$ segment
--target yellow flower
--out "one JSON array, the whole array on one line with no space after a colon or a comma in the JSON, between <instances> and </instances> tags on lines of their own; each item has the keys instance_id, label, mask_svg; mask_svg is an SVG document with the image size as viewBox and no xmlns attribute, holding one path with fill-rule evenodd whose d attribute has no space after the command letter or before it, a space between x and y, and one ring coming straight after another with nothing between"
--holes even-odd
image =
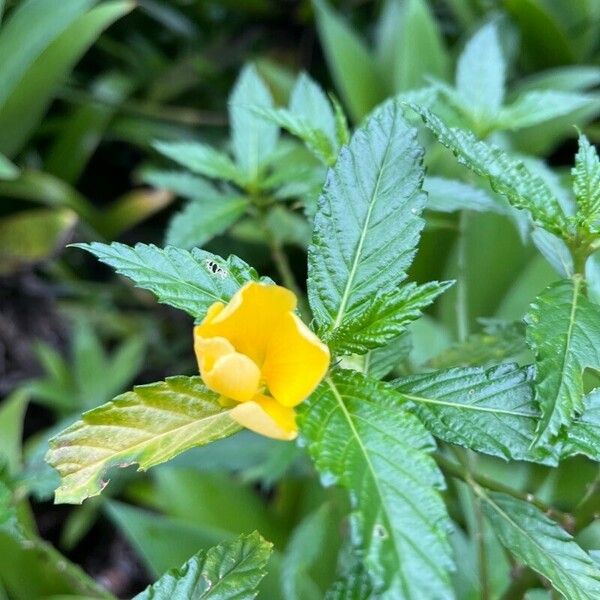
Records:
<instances>
[{"instance_id":1,"label":"yellow flower","mask_svg":"<svg viewBox=\"0 0 600 600\"><path fill-rule=\"evenodd\" d=\"M194 347L202 379L207 387L221 395L223 405L234 405L230 415L243 426L268 437L290 440L297 436L294 407L300 403L315 389L326 373L330 359L329 350L294 313L296 298L292 292L280 286L249 282L236 293L227 305L217 301L210 307L202 323L194 328Z\"/></svg>"}]
</instances>

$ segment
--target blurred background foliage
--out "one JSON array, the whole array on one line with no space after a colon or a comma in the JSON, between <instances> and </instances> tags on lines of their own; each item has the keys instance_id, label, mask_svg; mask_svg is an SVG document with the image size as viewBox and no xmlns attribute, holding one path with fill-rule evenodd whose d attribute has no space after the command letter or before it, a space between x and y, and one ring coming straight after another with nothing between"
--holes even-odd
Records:
<instances>
[{"instance_id":1,"label":"blurred background foliage","mask_svg":"<svg viewBox=\"0 0 600 600\"><path fill-rule=\"evenodd\" d=\"M381 101L394 94L435 106L447 119L522 155L557 187L573 161L577 124L594 142L600 141L600 3L596 0L286 0L62 0L0 1L0 395L0 599L130 597L169 568L182 564L194 551L257 529L276 545L271 570L261 589L265 598L320 599L332 581L346 507L343 495L320 486L301 449L245 433L193 452L145 475L126 470L115 475L109 494L73 508L51 505L57 476L42 462L48 438L86 410L110 400L129 386L196 370L191 349L191 323L66 245L71 241L112 240L206 247L218 254L236 253L263 273L287 284L303 281L312 210L329 165L347 136L342 113L353 127ZM534 295L557 276L512 214L476 183L426 134L430 200L426 231L412 272L417 282L458 277L465 283L445 295L430 314L416 324L393 365L396 374L422 368L493 362L525 355L521 331L509 324L520 319ZM271 95L276 106L294 108L294 88L299 73L306 72L332 95L309 118L318 119L321 109L336 116L337 130L323 143L283 111L270 116L295 135L276 134L264 172L252 179L230 169L228 100L237 79L238 102L245 102L243 76L261 80L266 95L250 99L255 106ZM506 62L506 90L493 114L478 104L477 90L487 81L462 81L456 61L473 35L480 36L478 51L488 50L485 26L494 22ZM568 508L582 493L583 472L593 481L596 467L580 459L556 470L525 464L510 467L513 482L536 486L539 495ZM455 585L459 598L479 598L474 541L460 531L453 537L461 564ZM510 564L490 534L488 557L494 593L500 594L510 581ZM506 477L506 465L485 458L481 467L491 477ZM472 514L466 494L454 489L457 514ZM584 531L586 546L600 548L600 531ZM185 155L186 142L201 143L203 156ZM2 525L11 518L20 521L20 535ZM457 311L457 293L468 297ZM490 54L492 66L505 62Z\"/></svg>"}]
</instances>

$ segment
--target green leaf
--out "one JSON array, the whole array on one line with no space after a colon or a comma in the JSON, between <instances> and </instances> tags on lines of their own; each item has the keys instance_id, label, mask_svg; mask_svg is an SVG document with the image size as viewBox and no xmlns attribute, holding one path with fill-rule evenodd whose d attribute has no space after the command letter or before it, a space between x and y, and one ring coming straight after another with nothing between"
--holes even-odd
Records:
<instances>
[{"instance_id":1,"label":"green leaf","mask_svg":"<svg viewBox=\"0 0 600 600\"><path fill-rule=\"evenodd\" d=\"M479 489L478 494L481 498L485 513L502 544L522 562L548 580L554 588L570 600L593 600L600 597L600 572L589 555L577 544L569 534L532 504L501 493L483 491Z\"/></svg>"},{"instance_id":2,"label":"green leaf","mask_svg":"<svg viewBox=\"0 0 600 600\"><path fill-rule=\"evenodd\" d=\"M462 210L469 210L479 212L493 212L506 215L510 208L492 195L484 190L473 185L456 180L441 177L431 176L425 178L424 188L428 195L426 209L442 212L454 212Z\"/></svg>"},{"instance_id":3,"label":"green leaf","mask_svg":"<svg viewBox=\"0 0 600 600\"><path fill-rule=\"evenodd\" d=\"M335 84L353 119L357 122L364 116L386 96L385 88L375 60L361 38L331 9L326 0L312 0L315 8L315 18L323 51Z\"/></svg>"},{"instance_id":4,"label":"green leaf","mask_svg":"<svg viewBox=\"0 0 600 600\"><path fill-rule=\"evenodd\" d=\"M135 387L133 391L118 396L114 401L83 414L81 419L52 439L46 461L61 474L61 485L56 491L56 503L80 503L87 497L99 495L107 483L103 478L111 467L138 464L141 471L168 460L190 448L203 445L237 432L241 428L229 416L229 412L220 405L217 395L205 388L199 377L169 377L165 381Z\"/></svg>"},{"instance_id":5,"label":"green leaf","mask_svg":"<svg viewBox=\"0 0 600 600\"><path fill-rule=\"evenodd\" d=\"M525 326L520 322L507 323L492 321L484 322L484 331L469 335L464 341L456 343L428 361L427 366L435 370L460 366L466 367L471 366L491 366L501 362L514 361L527 350L525 339Z\"/></svg>"},{"instance_id":6,"label":"green leaf","mask_svg":"<svg viewBox=\"0 0 600 600\"><path fill-rule=\"evenodd\" d=\"M591 145L585 135L579 134L579 148L575 158L575 165L572 170L573 182L573 189L579 209L578 219L588 226L593 233L597 232L600 218L600 161L595 146Z\"/></svg>"},{"instance_id":7,"label":"green leaf","mask_svg":"<svg viewBox=\"0 0 600 600\"><path fill-rule=\"evenodd\" d=\"M15 179L20 175L20 169L10 161L7 157L0 153L0 179L8 180Z\"/></svg>"},{"instance_id":8,"label":"green leaf","mask_svg":"<svg viewBox=\"0 0 600 600\"><path fill-rule=\"evenodd\" d=\"M227 155L205 144L198 142L156 142L152 145L157 151L197 174L212 178L230 181L241 187L246 186L247 180L245 175L233 162Z\"/></svg>"},{"instance_id":9,"label":"green leaf","mask_svg":"<svg viewBox=\"0 0 600 600\"><path fill-rule=\"evenodd\" d=\"M0 219L0 274L7 274L19 269L47 259L66 241L77 220L77 215L69 209L36 209L10 214Z\"/></svg>"},{"instance_id":10,"label":"green leaf","mask_svg":"<svg viewBox=\"0 0 600 600\"><path fill-rule=\"evenodd\" d=\"M505 91L506 65L499 39L497 25L494 21L485 25L470 38L458 60L456 76L456 87L464 108L472 115L475 122L488 123L496 114L502 105Z\"/></svg>"},{"instance_id":11,"label":"green leaf","mask_svg":"<svg viewBox=\"0 0 600 600\"><path fill-rule=\"evenodd\" d=\"M600 463L600 389L596 389L591 392L586 397L584 401L585 409L582 415L575 420L562 440L562 444L560 447L562 457L572 456L582 454L595 461Z\"/></svg>"},{"instance_id":12,"label":"green leaf","mask_svg":"<svg viewBox=\"0 0 600 600\"><path fill-rule=\"evenodd\" d=\"M327 592L325 596L325 600L363 600L366 598L371 598L372 590L372 586L368 574L361 569L357 568L336 582Z\"/></svg>"},{"instance_id":13,"label":"green leaf","mask_svg":"<svg viewBox=\"0 0 600 600\"><path fill-rule=\"evenodd\" d=\"M29 399L28 394L26 390L17 390L4 398L0 408L0 438L2 441L0 448L0 473L4 468L10 476L17 474L21 467L22 453L23 422Z\"/></svg>"},{"instance_id":14,"label":"green leaf","mask_svg":"<svg viewBox=\"0 0 600 600\"><path fill-rule=\"evenodd\" d=\"M407 332L394 339L386 345L371 351L365 356L364 373L375 379L382 379L390 373L404 361L408 360L412 347L411 335Z\"/></svg>"},{"instance_id":15,"label":"green leaf","mask_svg":"<svg viewBox=\"0 0 600 600\"><path fill-rule=\"evenodd\" d=\"M541 410L542 416L537 429L536 443L542 444L553 439L562 426L569 426L575 415L583 412L583 369L588 368L600 369L600 307L586 298L584 294L584 283L581 277L576 277L571 280L563 280L549 286L537 297L525 319L527 324L527 342L536 355L536 401Z\"/></svg>"},{"instance_id":16,"label":"green leaf","mask_svg":"<svg viewBox=\"0 0 600 600\"><path fill-rule=\"evenodd\" d=\"M413 283L408 284L386 294L377 294L368 305L357 312L350 321L345 321L329 335L323 338L331 349L338 353L354 354L363 354L369 350L380 347L397 337L406 330L407 325L421 316L423 310L433 302L441 294L454 282L430 282L420 286Z\"/></svg>"},{"instance_id":17,"label":"green leaf","mask_svg":"<svg viewBox=\"0 0 600 600\"><path fill-rule=\"evenodd\" d=\"M432 13L429 3L424 0L409 0L403 3L401 18L401 30L394 32L397 40L397 45L395 49L394 90L398 92L414 89L425 84L428 77L446 78L449 68L449 58L438 23Z\"/></svg>"},{"instance_id":18,"label":"green leaf","mask_svg":"<svg viewBox=\"0 0 600 600\"><path fill-rule=\"evenodd\" d=\"M62 10L54 10L56 4L51 0L26 0L11 12L9 19L4 23L0 32L0 62L2 69L0 76L0 110L11 93L23 75L45 48L78 17L94 4L94 0L73 0L64 6ZM33 22L35 24L36 36L30 35Z\"/></svg>"},{"instance_id":19,"label":"green leaf","mask_svg":"<svg viewBox=\"0 0 600 600\"><path fill-rule=\"evenodd\" d=\"M534 403L531 385L532 371L508 364L487 369L480 367L451 369L401 378L390 384L410 403L410 407L432 433L442 440L507 460L525 460L556 464L556 459L543 449L535 452L530 450L539 413Z\"/></svg>"},{"instance_id":20,"label":"green leaf","mask_svg":"<svg viewBox=\"0 0 600 600\"><path fill-rule=\"evenodd\" d=\"M336 118L331 104L327 96L318 84L305 73L303 71L298 78L291 93L289 105L289 109L292 114L302 116L317 129L323 131L332 144L337 150Z\"/></svg>"},{"instance_id":21,"label":"green leaf","mask_svg":"<svg viewBox=\"0 0 600 600\"><path fill-rule=\"evenodd\" d=\"M397 103L389 100L353 136L349 146L343 147L334 169L329 172L314 221L314 230L308 258L308 292L310 304L322 335L329 335L340 326L345 327L364 312L365 306L375 294L386 295L396 291L412 261L424 222L420 217L426 198L421 189L423 179L422 150L416 139L416 130L405 121Z\"/></svg>"},{"instance_id":22,"label":"green leaf","mask_svg":"<svg viewBox=\"0 0 600 600\"><path fill-rule=\"evenodd\" d=\"M515 21L519 28L522 39L523 53L533 69L539 69L545 67L551 67L575 62L576 58L568 36L564 29L554 16L548 9L541 0L504 0L504 7Z\"/></svg>"},{"instance_id":23,"label":"green leaf","mask_svg":"<svg viewBox=\"0 0 600 600\"><path fill-rule=\"evenodd\" d=\"M60 84L102 32L114 22L133 9L135 5L131 0L114 0L103 3L79 16L62 31L22 75L0 110L0 129L3 133L0 143L0 149L10 155L16 154L24 145L36 129L49 106ZM62 160L73 164L75 169L80 157L73 159L74 149L72 144L68 157ZM88 131L88 147L93 147L91 131ZM55 12L48 6L47 13ZM31 21L36 23L36 32L38 27L38 21Z\"/></svg>"},{"instance_id":24,"label":"green leaf","mask_svg":"<svg viewBox=\"0 0 600 600\"><path fill-rule=\"evenodd\" d=\"M185 199L194 200L217 196L221 195L221 192L209 181L202 177L196 176L186 171L170 171L151 168L145 168L138 174L141 182L159 189L166 189Z\"/></svg>"},{"instance_id":25,"label":"green leaf","mask_svg":"<svg viewBox=\"0 0 600 600\"><path fill-rule=\"evenodd\" d=\"M265 574L265 568L271 553L272 544L264 540L256 531L255 532L249 535L242 536L236 540L199 552L180 568L169 571L154 584L141 593L135 596L135 600L170 600L176 598L188 598L212 600L250 600L256 597L258 585Z\"/></svg>"},{"instance_id":26,"label":"green leaf","mask_svg":"<svg viewBox=\"0 0 600 600\"><path fill-rule=\"evenodd\" d=\"M540 124L559 117L573 113L578 110L599 103L598 99L594 96L569 92L547 90L545 91L533 91L525 93L509 106L503 108L498 115L495 126L499 129L515 130Z\"/></svg>"},{"instance_id":27,"label":"green leaf","mask_svg":"<svg viewBox=\"0 0 600 600\"><path fill-rule=\"evenodd\" d=\"M378 591L386 589L389 598L399 599L452 598L449 570L453 567L446 535L450 524L439 491L445 483L429 453L434 449L433 440L416 417L400 409L398 394L390 387L351 371L336 371L322 383L308 401L301 406L299 420L301 434L308 444L309 452L325 483L341 485L349 491L353 511L351 515L352 540L361 550L367 569Z\"/></svg>"},{"instance_id":28,"label":"green leaf","mask_svg":"<svg viewBox=\"0 0 600 600\"><path fill-rule=\"evenodd\" d=\"M456 128L449 128L436 116L428 110L415 105L411 105L440 142L455 154L459 163L476 173L488 179L494 190L505 197L515 208L528 210L536 223L550 231L560 234L569 230L569 224L558 201L546 183L539 176L533 175L521 161L511 157L497 146L478 140L472 133Z\"/></svg>"},{"instance_id":29,"label":"green leaf","mask_svg":"<svg viewBox=\"0 0 600 600\"><path fill-rule=\"evenodd\" d=\"M296 114L290 110L281 109L255 109L254 112L271 121L303 141L308 149L315 157L326 165L334 165L337 157L337 144L331 141L327 134L321 129L313 125L313 121L310 118L303 115Z\"/></svg>"},{"instance_id":30,"label":"green leaf","mask_svg":"<svg viewBox=\"0 0 600 600\"><path fill-rule=\"evenodd\" d=\"M273 99L268 89L258 74L254 66L248 64L242 71L238 78L229 100L229 109L231 128L232 147L237 166L242 171L249 182L254 183L258 181L261 171L266 161L273 152L277 144L279 129L274 123L257 114L251 107L273 108Z\"/></svg>"},{"instance_id":31,"label":"green leaf","mask_svg":"<svg viewBox=\"0 0 600 600\"><path fill-rule=\"evenodd\" d=\"M197 318L203 317L211 304L217 301L228 302L237 290L247 281L259 279L254 269L237 257L232 255L226 260L206 251L195 249L188 251L172 247L162 249L153 245L137 244L134 248L115 242L109 245L95 242L90 244L79 244L75 246L88 251L94 255L102 262L112 267L120 274L132 279L137 286L149 290L155 294L160 302L185 311Z\"/></svg>"},{"instance_id":32,"label":"green leaf","mask_svg":"<svg viewBox=\"0 0 600 600\"><path fill-rule=\"evenodd\" d=\"M244 214L249 204L249 200L245 197L224 195L219 197L194 200L188 203L185 208L171 219L166 234L166 244L185 249L203 245L213 237L224 232Z\"/></svg>"},{"instance_id":33,"label":"green leaf","mask_svg":"<svg viewBox=\"0 0 600 600\"><path fill-rule=\"evenodd\" d=\"M0 481L0 531L5 530L9 530L16 533L18 530L16 510L12 502L12 492L1 479Z\"/></svg>"},{"instance_id":34,"label":"green leaf","mask_svg":"<svg viewBox=\"0 0 600 600\"><path fill-rule=\"evenodd\" d=\"M323 559L323 555L326 551L326 537L328 533L332 510L329 505L325 504L304 518L292 533L286 547L281 566L281 587L286 600L322 600L322 592L306 575L311 566Z\"/></svg>"}]
</instances>

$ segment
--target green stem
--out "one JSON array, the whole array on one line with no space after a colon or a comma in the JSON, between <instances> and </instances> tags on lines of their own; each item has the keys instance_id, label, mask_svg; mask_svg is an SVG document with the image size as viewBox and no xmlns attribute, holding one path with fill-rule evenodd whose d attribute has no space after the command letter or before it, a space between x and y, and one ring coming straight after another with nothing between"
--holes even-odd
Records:
<instances>
[{"instance_id":1,"label":"green stem","mask_svg":"<svg viewBox=\"0 0 600 600\"><path fill-rule=\"evenodd\" d=\"M462 343L468 338L469 332L468 290L467 285L467 280L466 263L467 259L466 232L468 217L467 211L461 211L459 218L457 269L456 298L456 311L458 339Z\"/></svg>"},{"instance_id":2,"label":"green stem","mask_svg":"<svg viewBox=\"0 0 600 600\"><path fill-rule=\"evenodd\" d=\"M298 309L300 313L305 320L309 321L311 313L305 298L305 294L298 284L291 267L288 257L283 248L282 244L275 238L265 222L265 212L261 209L260 216L263 230L267 239L270 248L273 261L284 286L291 290L296 295L298 302Z\"/></svg>"},{"instance_id":3,"label":"green stem","mask_svg":"<svg viewBox=\"0 0 600 600\"><path fill-rule=\"evenodd\" d=\"M470 472L464 467L450 460L438 453L434 455L435 460L442 471L449 475L460 479L464 481L474 488L485 488L492 491L500 492L529 503L535 506L544 513L558 522L567 530L572 531L574 526L575 521L573 515L558 510L546 504L532 494L512 488L501 483L484 475Z\"/></svg>"}]
</instances>

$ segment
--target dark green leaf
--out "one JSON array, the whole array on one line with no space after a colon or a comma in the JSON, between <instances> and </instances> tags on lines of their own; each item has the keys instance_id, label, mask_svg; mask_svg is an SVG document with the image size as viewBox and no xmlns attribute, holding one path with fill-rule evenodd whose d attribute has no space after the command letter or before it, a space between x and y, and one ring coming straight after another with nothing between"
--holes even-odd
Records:
<instances>
[{"instance_id":1,"label":"dark green leaf","mask_svg":"<svg viewBox=\"0 0 600 600\"><path fill-rule=\"evenodd\" d=\"M511 157L497 146L478 140L472 133L456 128L449 128L436 116L427 110L415 105L411 105L442 144L452 151L460 163L476 173L487 178L495 191L506 197L515 208L529 210L535 222L543 227L560 234L569 230L569 224L557 199L544 181L539 177L532 174L522 162Z\"/></svg>"},{"instance_id":2,"label":"dark green leaf","mask_svg":"<svg viewBox=\"0 0 600 600\"><path fill-rule=\"evenodd\" d=\"M408 324L421 316L423 310L450 286L453 282L430 282L420 286L413 283L408 284L386 294L378 294L361 310L357 311L350 321L345 321L329 335L324 337L330 348L339 353L347 354L351 353L362 354L371 349L381 347L404 332Z\"/></svg>"},{"instance_id":3,"label":"dark green leaf","mask_svg":"<svg viewBox=\"0 0 600 600\"><path fill-rule=\"evenodd\" d=\"M575 416L583 411L583 370L587 367L600 369L600 307L587 299L584 294L584 283L580 276L571 280L563 280L551 285L537 297L526 317L528 343L536 355L536 401L542 412L542 417L538 425L536 443L543 444L552 440L563 426L568 427Z\"/></svg>"},{"instance_id":4,"label":"dark green leaf","mask_svg":"<svg viewBox=\"0 0 600 600\"><path fill-rule=\"evenodd\" d=\"M307 441L310 454L325 483L336 483L349 490L353 511L351 517L352 539L362 552L368 572L377 588L387 592L389 598L399 599L452 598L449 570L453 567L446 535L450 524L438 490L444 487L443 478L428 453L434 449L434 442L417 418L400 409L398 394L389 387L351 371L337 371L325 380L307 402L301 406L299 421L302 436Z\"/></svg>"},{"instance_id":5,"label":"dark green leaf","mask_svg":"<svg viewBox=\"0 0 600 600\"><path fill-rule=\"evenodd\" d=\"M423 179L422 150L416 139L416 130L408 125L395 102L389 101L372 116L364 126L356 131L349 145L343 148L334 168L330 170L315 216L312 244L309 250L308 295L321 334L329 335L339 327L351 328L351 322L361 315L375 294L390 294L396 291L412 261L423 224L420 214L426 200L421 188Z\"/></svg>"},{"instance_id":6,"label":"dark green leaf","mask_svg":"<svg viewBox=\"0 0 600 600\"><path fill-rule=\"evenodd\" d=\"M171 570L161 577L157 582L135 597L135 600L172 600L178 598L216 600L251 600L256 597L258 585L265 574L265 568L271 552L272 545L255 532L249 535L243 536L232 542L225 543L198 553L179 569Z\"/></svg>"},{"instance_id":7,"label":"dark green leaf","mask_svg":"<svg viewBox=\"0 0 600 600\"><path fill-rule=\"evenodd\" d=\"M195 248L190 252L172 247L162 249L153 245L137 244L134 248L116 242L109 245L94 242L90 244L80 244L76 246L90 252L103 262L111 266L120 274L132 279L137 286L152 291L157 297L159 301L185 311L195 317L203 317L210 305L216 301L227 302L245 282L258 279L256 272L236 256L231 256L226 260L208 252Z\"/></svg>"},{"instance_id":8,"label":"dark green leaf","mask_svg":"<svg viewBox=\"0 0 600 600\"><path fill-rule=\"evenodd\" d=\"M585 135L579 134L579 148L575 160L575 165L572 170L573 180L573 188L579 209L578 218L594 232L597 232L598 224L600 217L600 161L595 146L591 145Z\"/></svg>"},{"instance_id":9,"label":"dark green leaf","mask_svg":"<svg viewBox=\"0 0 600 600\"><path fill-rule=\"evenodd\" d=\"M532 504L504 494L479 490L485 513L503 545L522 562L543 576L568 600L594 600L600 596L600 572L589 555L577 544L569 534Z\"/></svg>"}]
</instances>

